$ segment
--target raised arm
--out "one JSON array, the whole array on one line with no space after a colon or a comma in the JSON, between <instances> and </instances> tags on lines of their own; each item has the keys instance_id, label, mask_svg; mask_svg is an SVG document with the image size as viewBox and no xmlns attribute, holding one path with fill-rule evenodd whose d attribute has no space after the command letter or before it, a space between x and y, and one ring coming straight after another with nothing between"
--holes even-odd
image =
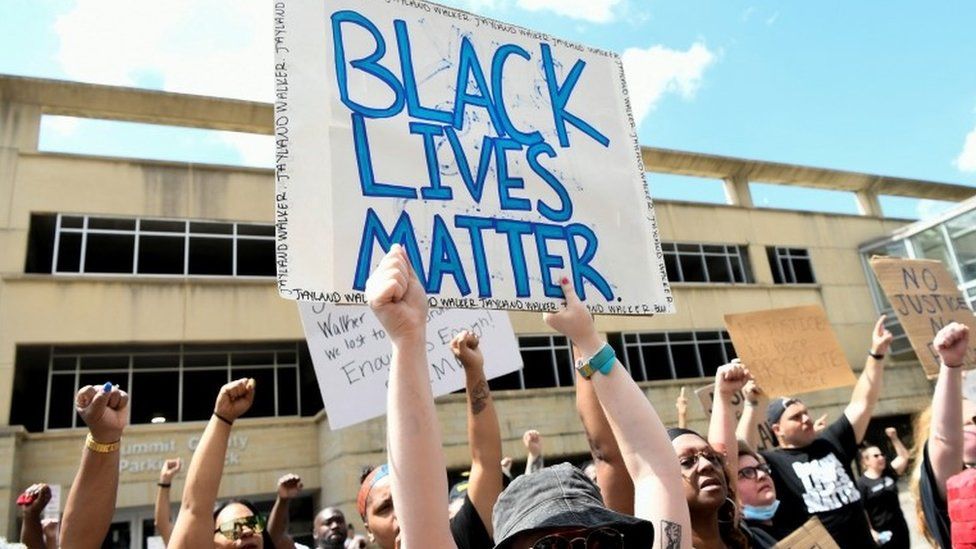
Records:
<instances>
[{"instance_id":1,"label":"raised arm","mask_svg":"<svg viewBox=\"0 0 976 549\"><path fill-rule=\"evenodd\" d=\"M277 496L268 518L267 530L274 543L274 549L294 549L295 545L293 540L288 533L289 522L290 500L300 495L303 485L300 476L293 474L286 474L279 478L277 488Z\"/></svg>"},{"instance_id":2,"label":"raised arm","mask_svg":"<svg viewBox=\"0 0 976 549\"><path fill-rule=\"evenodd\" d=\"M484 371L484 359L479 346L479 338L469 331L463 331L451 340L451 350L464 368L466 379L468 441L471 454L471 467L468 488L468 495L489 535L493 535L492 510L503 488L501 436L497 414Z\"/></svg>"},{"instance_id":3,"label":"raised arm","mask_svg":"<svg viewBox=\"0 0 976 549\"><path fill-rule=\"evenodd\" d=\"M22 517L23 521L21 529L20 542L30 549L46 549L47 547L41 520L44 509L51 500L52 494L49 486L43 483L31 485L23 494L33 499L22 506Z\"/></svg>"},{"instance_id":4,"label":"raised arm","mask_svg":"<svg viewBox=\"0 0 976 549\"><path fill-rule=\"evenodd\" d=\"M768 403L768 397L756 380L751 379L743 386L743 392L745 399L743 410L736 429L736 437L748 443L750 448L759 448L760 438L759 425L764 419L764 412Z\"/></svg>"},{"instance_id":5,"label":"raised arm","mask_svg":"<svg viewBox=\"0 0 976 549\"><path fill-rule=\"evenodd\" d=\"M736 361L718 368L715 378L715 392L709 426L708 437L709 444L718 452L724 454L727 467L732 478L737 478L738 468L738 442L736 436L736 425L735 408L733 401L736 395L752 377L748 369Z\"/></svg>"},{"instance_id":6,"label":"raised arm","mask_svg":"<svg viewBox=\"0 0 976 549\"><path fill-rule=\"evenodd\" d=\"M537 472L544 468L544 458L542 450L542 435L535 429L526 431L523 435L523 444L526 449L526 463L525 474Z\"/></svg>"},{"instance_id":7,"label":"raised arm","mask_svg":"<svg viewBox=\"0 0 976 549\"><path fill-rule=\"evenodd\" d=\"M886 435L889 439L896 453L896 457L892 460L890 464L893 470L900 476L904 474L907 469L909 463L910 453L899 437L897 430L893 427L889 427L885 429Z\"/></svg>"},{"instance_id":8,"label":"raised arm","mask_svg":"<svg viewBox=\"0 0 976 549\"><path fill-rule=\"evenodd\" d=\"M171 548L192 548L212 546L214 537L213 509L215 505L223 470L228 441L233 422L250 408L255 396L255 383L253 379L243 378L224 385L217 396L214 411L192 456L182 497L181 508L171 536Z\"/></svg>"},{"instance_id":9,"label":"raised arm","mask_svg":"<svg viewBox=\"0 0 976 549\"><path fill-rule=\"evenodd\" d=\"M893 335L884 327L885 315L881 315L874 326L870 351L863 370L854 388L850 403L845 409L844 413L854 430L856 443L860 444L863 440L883 385L884 356L888 351Z\"/></svg>"},{"instance_id":10,"label":"raised arm","mask_svg":"<svg viewBox=\"0 0 976 549\"><path fill-rule=\"evenodd\" d=\"M687 428L687 414L688 400L686 396L686 387L682 385L678 396L676 399L675 405L677 414L677 426L680 428Z\"/></svg>"},{"instance_id":11,"label":"raised arm","mask_svg":"<svg viewBox=\"0 0 976 549\"><path fill-rule=\"evenodd\" d=\"M76 410L90 429L79 469L71 486L66 502L62 525L61 546L66 549L100 547L108 531L114 514L119 477L120 441L124 429L128 423L128 395L117 387L107 383L101 387L86 386L79 391L76 397Z\"/></svg>"},{"instance_id":12,"label":"raised arm","mask_svg":"<svg viewBox=\"0 0 976 549\"><path fill-rule=\"evenodd\" d=\"M927 442L928 453L937 488L941 496L945 497L946 480L963 470L963 454L964 442L962 412L962 378L961 373L969 343L969 327L953 322L941 329L934 338L933 346L940 359L940 370L933 397L930 435Z\"/></svg>"},{"instance_id":13,"label":"raised arm","mask_svg":"<svg viewBox=\"0 0 976 549\"><path fill-rule=\"evenodd\" d=\"M408 548L456 547L449 528L447 479L439 426L432 397L426 348L427 299L402 247L394 244L367 281L365 295L372 309L384 327L392 343L392 352L387 401L388 450L392 484L392 495L399 525L402 546Z\"/></svg>"},{"instance_id":14,"label":"raised arm","mask_svg":"<svg viewBox=\"0 0 976 549\"><path fill-rule=\"evenodd\" d=\"M154 511L154 525L156 533L162 537L164 544L168 545L172 532L173 527L171 519L171 504L170 499L172 479L181 469L182 465L180 457L165 460L161 468L159 478L157 485L157 492Z\"/></svg>"},{"instance_id":15,"label":"raised arm","mask_svg":"<svg viewBox=\"0 0 976 549\"><path fill-rule=\"evenodd\" d=\"M646 396L615 358L606 374L596 373L591 376L594 388L619 446L623 460L635 486L635 516L651 521L655 525L658 547L691 548L690 514L684 496L684 489L680 469L664 425ZM585 357L594 357L606 344L599 336L589 312L576 295L568 279L563 278L562 285L566 300L566 308L557 313L543 315L547 324L573 341Z\"/></svg>"},{"instance_id":16,"label":"raised arm","mask_svg":"<svg viewBox=\"0 0 976 549\"><path fill-rule=\"evenodd\" d=\"M625 465L618 445L591 381L576 372L576 405L591 450L591 454L597 471L597 483L607 507L618 512L630 515L634 514L634 485ZM574 358L582 358L578 350L574 344Z\"/></svg>"}]
</instances>

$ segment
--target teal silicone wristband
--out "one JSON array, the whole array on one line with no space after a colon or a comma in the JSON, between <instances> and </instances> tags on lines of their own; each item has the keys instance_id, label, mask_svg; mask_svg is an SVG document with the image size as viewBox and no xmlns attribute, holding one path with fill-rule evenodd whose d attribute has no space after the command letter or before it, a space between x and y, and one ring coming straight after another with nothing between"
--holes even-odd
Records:
<instances>
[{"instance_id":1,"label":"teal silicone wristband","mask_svg":"<svg viewBox=\"0 0 976 549\"><path fill-rule=\"evenodd\" d=\"M601 348L589 361L590 366L604 375L608 375L610 372L615 362L616 356L614 350L609 344L605 343Z\"/></svg>"}]
</instances>

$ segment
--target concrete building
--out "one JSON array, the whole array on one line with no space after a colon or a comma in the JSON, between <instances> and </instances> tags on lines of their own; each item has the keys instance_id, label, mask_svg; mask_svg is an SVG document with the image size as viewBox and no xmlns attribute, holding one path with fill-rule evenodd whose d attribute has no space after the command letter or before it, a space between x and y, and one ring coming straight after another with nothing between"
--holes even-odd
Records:
<instances>
[{"instance_id":1,"label":"concrete building","mask_svg":"<svg viewBox=\"0 0 976 549\"><path fill-rule=\"evenodd\" d=\"M79 460L85 431L71 409L73 392L82 385L113 380L133 393L132 424L126 433L113 546L141 548L152 529L152 506L161 459L174 455L190 457L219 386L231 376L255 376L261 389L252 416L236 424L220 494L269 501L277 478L288 471L301 475L310 496L298 504L304 520L293 524L295 531L307 530L314 506L339 503L352 519L360 465L383 461L384 421L377 420L332 433L328 428L294 304L277 297L273 275L273 179L271 170L51 153L37 150L42 115L64 115L271 134L272 106L266 104L0 75L0 345L0 534L17 535L16 494L39 480L68 489ZM643 153L649 171L722 180L729 203L655 202L678 314L651 318L601 317L597 322L668 423L675 421L673 402L680 386L698 387L734 352L723 328L723 313L820 302L825 308L854 369L860 370L879 306L862 261L862 245L904 230L908 221L882 217L878 196L889 195L961 201L975 193L965 186L648 148ZM578 458L589 452L574 409L571 362L566 340L551 333L538 315L511 314L528 368L493 382L506 455L522 457L521 434L531 427L544 433L546 455ZM748 184L756 182L839 190L856 194L860 216L756 208ZM909 415L928 403L932 388L911 356L890 366L879 416ZM451 395L439 401L447 461L453 472L468 467L463 396ZM849 396L847 389L810 394L806 401L836 418ZM704 411L691 405L692 426L704 425ZM183 474L175 482L173 493L182 490Z\"/></svg>"}]
</instances>

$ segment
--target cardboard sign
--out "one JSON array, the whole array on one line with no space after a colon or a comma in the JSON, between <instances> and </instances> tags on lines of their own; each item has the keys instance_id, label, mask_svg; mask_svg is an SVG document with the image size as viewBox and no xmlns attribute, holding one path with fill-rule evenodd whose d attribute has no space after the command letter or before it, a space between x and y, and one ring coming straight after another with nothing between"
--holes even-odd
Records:
<instances>
[{"instance_id":1,"label":"cardboard sign","mask_svg":"<svg viewBox=\"0 0 976 549\"><path fill-rule=\"evenodd\" d=\"M822 524L817 517L812 517L805 524L775 545L775 549L840 549L836 542Z\"/></svg>"},{"instance_id":2,"label":"cardboard sign","mask_svg":"<svg viewBox=\"0 0 976 549\"><path fill-rule=\"evenodd\" d=\"M724 319L738 357L748 368L770 397L791 396L814 391L852 385L856 380L821 305L812 305L726 315Z\"/></svg>"},{"instance_id":3,"label":"cardboard sign","mask_svg":"<svg viewBox=\"0 0 976 549\"><path fill-rule=\"evenodd\" d=\"M362 306L337 306L332 304L299 302L299 308L309 349L331 429L336 429L384 415L386 411L386 393L391 356L391 344L381 324L369 308ZM427 350L432 391L435 397L465 388L465 373L451 352L449 344L453 337L463 330L469 330L479 337L486 377L490 379L521 369L522 361L517 342L507 312L431 309L428 314L427 331Z\"/></svg>"},{"instance_id":4,"label":"cardboard sign","mask_svg":"<svg viewBox=\"0 0 976 549\"><path fill-rule=\"evenodd\" d=\"M695 393L701 403L707 417L711 417L713 403L714 401L715 385L713 383L695 390ZM775 438L763 419L761 419L757 426L759 434L757 451L775 447ZM745 397L742 391L738 391L733 397L732 403L735 411L736 420L740 419L744 411L745 405ZM765 418L765 410L758 410L757 412L761 418Z\"/></svg>"},{"instance_id":5,"label":"cardboard sign","mask_svg":"<svg viewBox=\"0 0 976 549\"><path fill-rule=\"evenodd\" d=\"M933 260L917 260L889 257L873 257L870 262L872 268L911 344L924 370L930 378L938 375L940 360L932 345L934 337L941 328L953 321L968 325L971 331L970 346L965 360L966 368L976 366L976 319L954 280L941 262Z\"/></svg>"},{"instance_id":6,"label":"cardboard sign","mask_svg":"<svg viewBox=\"0 0 976 549\"><path fill-rule=\"evenodd\" d=\"M673 312L673 304L619 56L465 12L420 0L283 0L275 3L276 173L277 274L279 293L287 299L362 304L366 277L393 243L402 243L433 305L441 307L538 311L554 310L563 298L558 282L565 275L593 313L640 315Z\"/></svg>"}]
</instances>

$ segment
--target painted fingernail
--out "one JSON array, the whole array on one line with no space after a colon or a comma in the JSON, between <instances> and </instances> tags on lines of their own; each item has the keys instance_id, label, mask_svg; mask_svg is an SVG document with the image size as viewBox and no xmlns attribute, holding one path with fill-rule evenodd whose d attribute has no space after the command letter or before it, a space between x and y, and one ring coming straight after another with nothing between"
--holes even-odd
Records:
<instances>
[{"instance_id":1,"label":"painted fingernail","mask_svg":"<svg viewBox=\"0 0 976 549\"><path fill-rule=\"evenodd\" d=\"M569 282L569 281L568 277L564 277L561 279L561 283L564 284L568 284Z\"/></svg>"},{"instance_id":2,"label":"painted fingernail","mask_svg":"<svg viewBox=\"0 0 976 549\"><path fill-rule=\"evenodd\" d=\"M102 388L105 393L111 392L113 388L113 384L110 382L106 382Z\"/></svg>"}]
</instances>

